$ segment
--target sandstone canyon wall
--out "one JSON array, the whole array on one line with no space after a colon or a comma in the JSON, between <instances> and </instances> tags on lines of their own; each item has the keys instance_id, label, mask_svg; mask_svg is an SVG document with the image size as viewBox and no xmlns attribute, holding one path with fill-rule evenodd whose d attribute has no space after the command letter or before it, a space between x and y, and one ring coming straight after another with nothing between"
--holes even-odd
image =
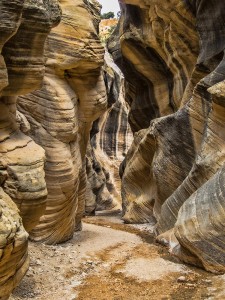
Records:
<instances>
[{"instance_id":1,"label":"sandstone canyon wall","mask_svg":"<svg viewBox=\"0 0 225 300\"><path fill-rule=\"evenodd\" d=\"M28 240L28 231L31 239L53 244L65 241L72 237L74 230L79 230L86 203L93 188L87 180L86 167L86 153L90 140L90 131L94 122L105 112L108 106L102 66L104 62L104 49L101 44L98 35L98 30L100 6L96 1L41 1L22 1L0 2L3 17L1 21L1 70L0 85L1 89L0 112L1 129L0 142L0 175L1 223L0 244L1 248L0 271L0 299L7 299L9 294L22 278L27 270L29 261L27 252ZM60 25L61 12L58 2L62 10L62 17ZM57 25L54 29L50 34L50 29Z\"/></svg>"},{"instance_id":2,"label":"sandstone canyon wall","mask_svg":"<svg viewBox=\"0 0 225 300\"><path fill-rule=\"evenodd\" d=\"M128 122L128 118L129 106L125 100L125 96L124 79L123 75L110 56L107 51L105 52L104 77L108 101L107 111L93 124L91 135L90 148L87 157L87 170L88 178L91 188L95 195L96 210L121 210L121 182L119 174L119 167L124 158L133 139L133 135ZM88 212L88 207L85 208Z\"/></svg>"},{"instance_id":3,"label":"sandstone canyon wall","mask_svg":"<svg viewBox=\"0 0 225 300\"><path fill-rule=\"evenodd\" d=\"M58 24L60 20L60 10L57 1L29 1L17 0L9 1L1 0L0 5L0 43L1 47L0 62L0 173L0 269L0 299L7 299L10 293L20 281L27 270L29 261L27 252L28 236L25 229L29 230L35 226L44 210L47 193L43 169L45 157L44 150L20 130L23 125L23 117L16 111L17 96L31 91L40 87L44 72L44 58L43 53L45 40L52 27ZM23 225L19 212L23 219Z\"/></svg>"},{"instance_id":4,"label":"sandstone canyon wall","mask_svg":"<svg viewBox=\"0 0 225 300\"><path fill-rule=\"evenodd\" d=\"M87 195L87 183L85 157L93 122L107 109L107 98L102 69L104 54L104 49L101 44L98 35L98 18L101 6L95 1L69 0L60 2L62 10L62 19L60 24L52 30L47 39L45 52L46 60L46 68L42 88L24 96L19 97L18 104L18 109L27 121L30 127L27 133L33 140L45 150L46 158L45 169L45 179L48 192L46 209L38 224L30 233L31 240L44 241L50 244L60 243L71 238L75 229L80 229L81 218L83 214Z\"/></svg>"},{"instance_id":5,"label":"sandstone canyon wall","mask_svg":"<svg viewBox=\"0 0 225 300\"><path fill-rule=\"evenodd\" d=\"M133 143L121 168L124 221L130 223L154 222L159 241L170 244L172 253L187 262L199 265L212 272L225 272L224 233L225 218L224 213L225 200L224 193L224 105L225 71L224 64L225 34L225 6L222 1L201 0L197 1L168 0L161 2L153 0L125 0L121 2L122 15L117 31L108 44L114 59L124 72L126 81L126 99L130 105L129 121L135 134Z\"/></svg>"},{"instance_id":6,"label":"sandstone canyon wall","mask_svg":"<svg viewBox=\"0 0 225 300\"><path fill-rule=\"evenodd\" d=\"M0 41L1 45L0 66L0 299L5 300L24 275L29 263L27 250L29 233L32 240L55 244L71 239L75 229L80 231L82 214L105 209L121 209L120 188L122 197L123 218L126 223L142 223L151 222L155 225L158 240L169 245L172 253L186 262L201 266L210 271L219 273L225 271L224 235L225 215L224 173L225 79L224 53L225 45L225 6L222 1L200 0L166 0L162 2L154 0L120 0L122 15L118 26L108 44L114 59L124 73L124 77L106 54L104 67L104 49L98 37L98 30L100 6L95 0L0 0ZM119 172L123 180L120 185Z\"/></svg>"}]
</instances>

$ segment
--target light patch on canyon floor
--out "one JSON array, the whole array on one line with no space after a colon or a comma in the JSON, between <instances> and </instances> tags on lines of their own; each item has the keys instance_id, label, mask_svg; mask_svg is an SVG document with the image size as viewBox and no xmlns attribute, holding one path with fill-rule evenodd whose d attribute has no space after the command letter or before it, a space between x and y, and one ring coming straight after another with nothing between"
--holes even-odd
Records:
<instances>
[{"instance_id":1,"label":"light patch on canyon floor","mask_svg":"<svg viewBox=\"0 0 225 300\"><path fill-rule=\"evenodd\" d=\"M85 218L82 232L76 233L71 241L57 246L52 246L36 243L30 243L30 254L31 260L30 269L18 288L14 292L10 300L32 299L41 300L138 300L150 300L169 299L174 300L197 299L225 299L222 287L225 280L222 276L215 276L201 270L183 265L169 255L166 249L155 243L151 226L142 225L138 226L124 225L118 216L98 216Z\"/></svg>"},{"instance_id":2,"label":"light patch on canyon floor","mask_svg":"<svg viewBox=\"0 0 225 300\"><path fill-rule=\"evenodd\" d=\"M130 260L126 263L125 268L121 270L123 273L134 278L135 279L143 281L148 281L160 279L163 276L169 275L170 273L183 272L188 271L184 267L175 263L171 262L169 262L159 257L159 258L152 259L142 258L135 258Z\"/></svg>"}]
</instances>

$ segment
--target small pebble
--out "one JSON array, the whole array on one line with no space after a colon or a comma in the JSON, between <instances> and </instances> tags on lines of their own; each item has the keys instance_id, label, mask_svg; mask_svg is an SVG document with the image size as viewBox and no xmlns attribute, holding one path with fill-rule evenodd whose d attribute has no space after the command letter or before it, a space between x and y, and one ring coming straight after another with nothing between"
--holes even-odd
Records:
<instances>
[{"instance_id":1,"label":"small pebble","mask_svg":"<svg viewBox=\"0 0 225 300\"><path fill-rule=\"evenodd\" d=\"M182 282L180 283L185 282L187 281L185 276L180 276L177 280L177 282Z\"/></svg>"},{"instance_id":2,"label":"small pebble","mask_svg":"<svg viewBox=\"0 0 225 300\"><path fill-rule=\"evenodd\" d=\"M191 283L187 283L187 286L190 287L196 287L196 285Z\"/></svg>"},{"instance_id":3,"label":"small pebble","mask_svg":"<svg viewBox=\"0 0 225 300\"><path fill-rule=\"evenodd\" d=\"M212 280L206 279L201 281L204 283L208 283L208 284L212 283Z\"/></svg>"},{"instance_id":4,"label":"small pebble","mask_svg":"<svg viewBox=\"0 0 225 300\"><path fill-rule=\"evenodd\" d=\"M38 258L36 261L36 265L40 266L41 264L41 262Z\"/></svg>"},{"instance_id":5,"label":"small pebble","mask_svg":"<svg viewBox=\"0 0 225 300\"><path fill-rule=\"evenodd\" d=\"M217 291L217 289L212 287L213 288L209 288L209 291L213 293Z\"/></svg>"}]
</instances>

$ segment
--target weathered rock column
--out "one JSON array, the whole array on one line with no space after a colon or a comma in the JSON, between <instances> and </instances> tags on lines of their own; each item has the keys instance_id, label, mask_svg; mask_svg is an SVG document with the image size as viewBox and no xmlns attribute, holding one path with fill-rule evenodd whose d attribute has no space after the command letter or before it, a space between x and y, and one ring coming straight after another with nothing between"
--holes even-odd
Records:
<instances>
[{"instance_id":1,"label":"weathered rock column","mask_svg":"<svg viewBox=\"0 0 225 300\"><path fill-rule=\"evenodd\" d=\"M83 173L86 150L90 137L90 132L93 122L105 111L107 104L105 85L103 79L101 67L103 63L104 51L97 34L97 27L100 9L96 1L67 0L60 2L62 9L62 20L59 26L54 29L48 38L46 50L46 70L42 88L32 93L19 98L19 111L25 115L30 125L30 130L28 134L46 151L45 178L48 192L47 205L45 212L38 225L31 233L31 238L36 241L44 241L50 244L60 243L71 238L75 229L80 228L80 221L84 211L86 192L86 181Z\"/></svg>"},{"instance_id":2,"label":"weathered rock column","mask_svg":"<svg viewBox=\"0 0 225 300\"><path fill-rule=\"evenodd\" d=\"M0 117L0 224L1 228L0 237L0 299L7 299L12 290L16 287L28 269L28 255L27 251L28 241L28 235L25 230L31 230L37 223L45 208L47 193L43 169L45 157L44 150L22 132L27 130L28 123L24 117L16 111L17 96L31 91L39 87L44 73L44 60L43 53L45 40L51 28L60 22L60 10L56 1L7 1L1 0L0 5ZM23 217L23 224L19 214Z\"/></svg>"}]
</instances>

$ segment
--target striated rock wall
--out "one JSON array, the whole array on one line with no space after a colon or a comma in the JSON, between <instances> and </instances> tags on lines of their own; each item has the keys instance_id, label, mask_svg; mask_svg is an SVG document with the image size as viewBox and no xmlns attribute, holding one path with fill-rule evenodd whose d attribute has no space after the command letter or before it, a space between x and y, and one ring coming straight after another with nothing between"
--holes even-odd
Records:
<instances>
[{"instance_id":1,"label":"striated rock wall","mask_svg":"<svg viewBox=\"0 0 225 300\"><path fill-rule=\"evenodd\" d=\"M121 209L121 197L120 193L121 187L121 182L119 174L119 167L124 158L133 139L133 135L128 122L128 117L129 107L125 99L124 79L123 75L119 69L115 64L107 51L105 57L104 73L108 102L108 109L93 125L91 133L91 147L87 159L87 170L88 178L95 196L96 208L98 210L111 209ZM87 206L86 210L89 210Z\"/></svg>"},{"instance_id":2,"label":"striated rock wall","mask_svg":"<svg viewBox=\"0 0 225 300\"><path fill-rule=\"evenodd\" d=\"M115 60L121 67L126 77L126 97L131 105L130 118L131 128L136 132L133 144L120 171L124 171L122 181L122 195L125 214L124 219L128 222L145 222L151 220L153 207L157 215L163 202L168 198L184 179L190 170L194 157L194 142L188 144L186 148L182 146L182 140L187 140L192 133L186 131L189 114L185 108L183 113L172 114L190 94L191 86L194 79L193 72L197 58L198 50L198 41L195 29L195 20L191 13L187 11L186 5L178 0L175 6L173 1L166 1L162 6L155 1L140 7L137 0L137 5L131 5L128 0L128 4L122 4L122 17L117 31L120 41L121 49L115 39L110 40L109 46ZM189 43L185 40L184 31L188 32L192 38ZM164 141L166 138L173 149L171 154ZM180 125L177 133L178 122L183 124L184 129ZM162 115L163 119L156 119ZM170 129L165 132L164 127ZM168 17L168 10L171 12ZM149 129L150 121L152 125ZM184 160L188 155L188 159Z\"/></svg>"},{"instance_id":3,"label":"striated rock wall","mask_svg":"<svg viewBox=\"0 0 225 300\"><path fill-rule=\"evenodd\" d=\"M45 157L44 150L22 132L27 130L28 124L21 114L16 111L17 96L31 91L40 86L44 71L44 58L43 53L45 40L51 28L60 22L60 10L56 1L31 1L15 0L9 1L1 0L0 5L0 99L0 225L1 229L0 234L0 299L7 299L10 293L21 280L27 270L29 261L27 252L28 240L28 235L25 230L30 230L36 225L45 208L47 193L43 169ZM23 219L23 224L16 206L13 202L17 204Z\"/></svg>"},{"instance_id":4,"label":"striated rock wall","mask_svg":"<svg viewBox=\"0 0 225 300\"><path fill-rule=\"evenodd\" d=\"M29 265L28 248L28 235L24 229L22 222L18 209L15 204L9 196L5 193L0 186L0 215L1 213L0 222L1 229L0 238L0 252L1 256L0 261L0 299L3 300L8 299L9 296L12 290L18 285L28 269Z\"/></svg>"},{"instance_id":5,"label":"striated rock wall","mask_svg":"<svg viewBox=\"0 0 225 300\"><path fill-rule=\"evenodd\" d=\"M131 103L130 122L135 135L134 141L121 168L122 175L122 193L125 222L133 223L154 222L157 228L158 240L170 245L173 253L185 261L202 266L207 270L214 272L225 272L224 237L223 228L225 223L224 212L224 190L223 186L224 154L224 73L225 28L224 24L225 6L221 1L193 1L167 0L161 4L157 1L126 0L121 2L122 15L116 36L109 41L110 51L124 72L126 81L126 98ZM118 37L120 42L120 48L116 41Z\"/></svg>"},{"instance_id":6,"label":"striated rock wall","mask_svg":"<svg viewBox=\"0 0 225 300\"><path fill-rule=\"evenodd\" d=\"M187 11L186 5L181 1L165 1L162 5L156 1L135 1L121 1L122 16L117 31L117 36L109 41L109 45L110 51L113 55L115 61L121 67L126 79L126 100L130 103L131 107L129 119L133 132L149 127L150 121L158 117L168 115L174 112L179 108L184 92L188 93L187 85L193 71L198 53L198 40L195 28L195 21L191 13ZM117 42L118 37L120 42L120 48ZM193 38L188 39L189 35Z\"/></svg>"},{"instance_id":7,"label":"striated rock wall","mask_svg":"<svg viewBox=\"0 0 225 300\"><path fill-rule=\"evenodd\" d=\"M42 88L29 94L19 97L18 108L29 124L30 128L27 134L45 150L46 157L45 170L45 180L48 192L46 209L38 224L30 233L31 239L38 241L44 241L50 244L60 243L71 238L75 229L80 229L80 222L84 211L85 201L87 194L87 183L85 171L85 156L90 134L92 123L105 111L107 106L106 91L101 68L103 64L104 50L97 35L98 25L99 5L96 1L66 0L60 2L62 10L62 21L49 35L46 46L46 69Z\"/></svg>"}]
</instances>

